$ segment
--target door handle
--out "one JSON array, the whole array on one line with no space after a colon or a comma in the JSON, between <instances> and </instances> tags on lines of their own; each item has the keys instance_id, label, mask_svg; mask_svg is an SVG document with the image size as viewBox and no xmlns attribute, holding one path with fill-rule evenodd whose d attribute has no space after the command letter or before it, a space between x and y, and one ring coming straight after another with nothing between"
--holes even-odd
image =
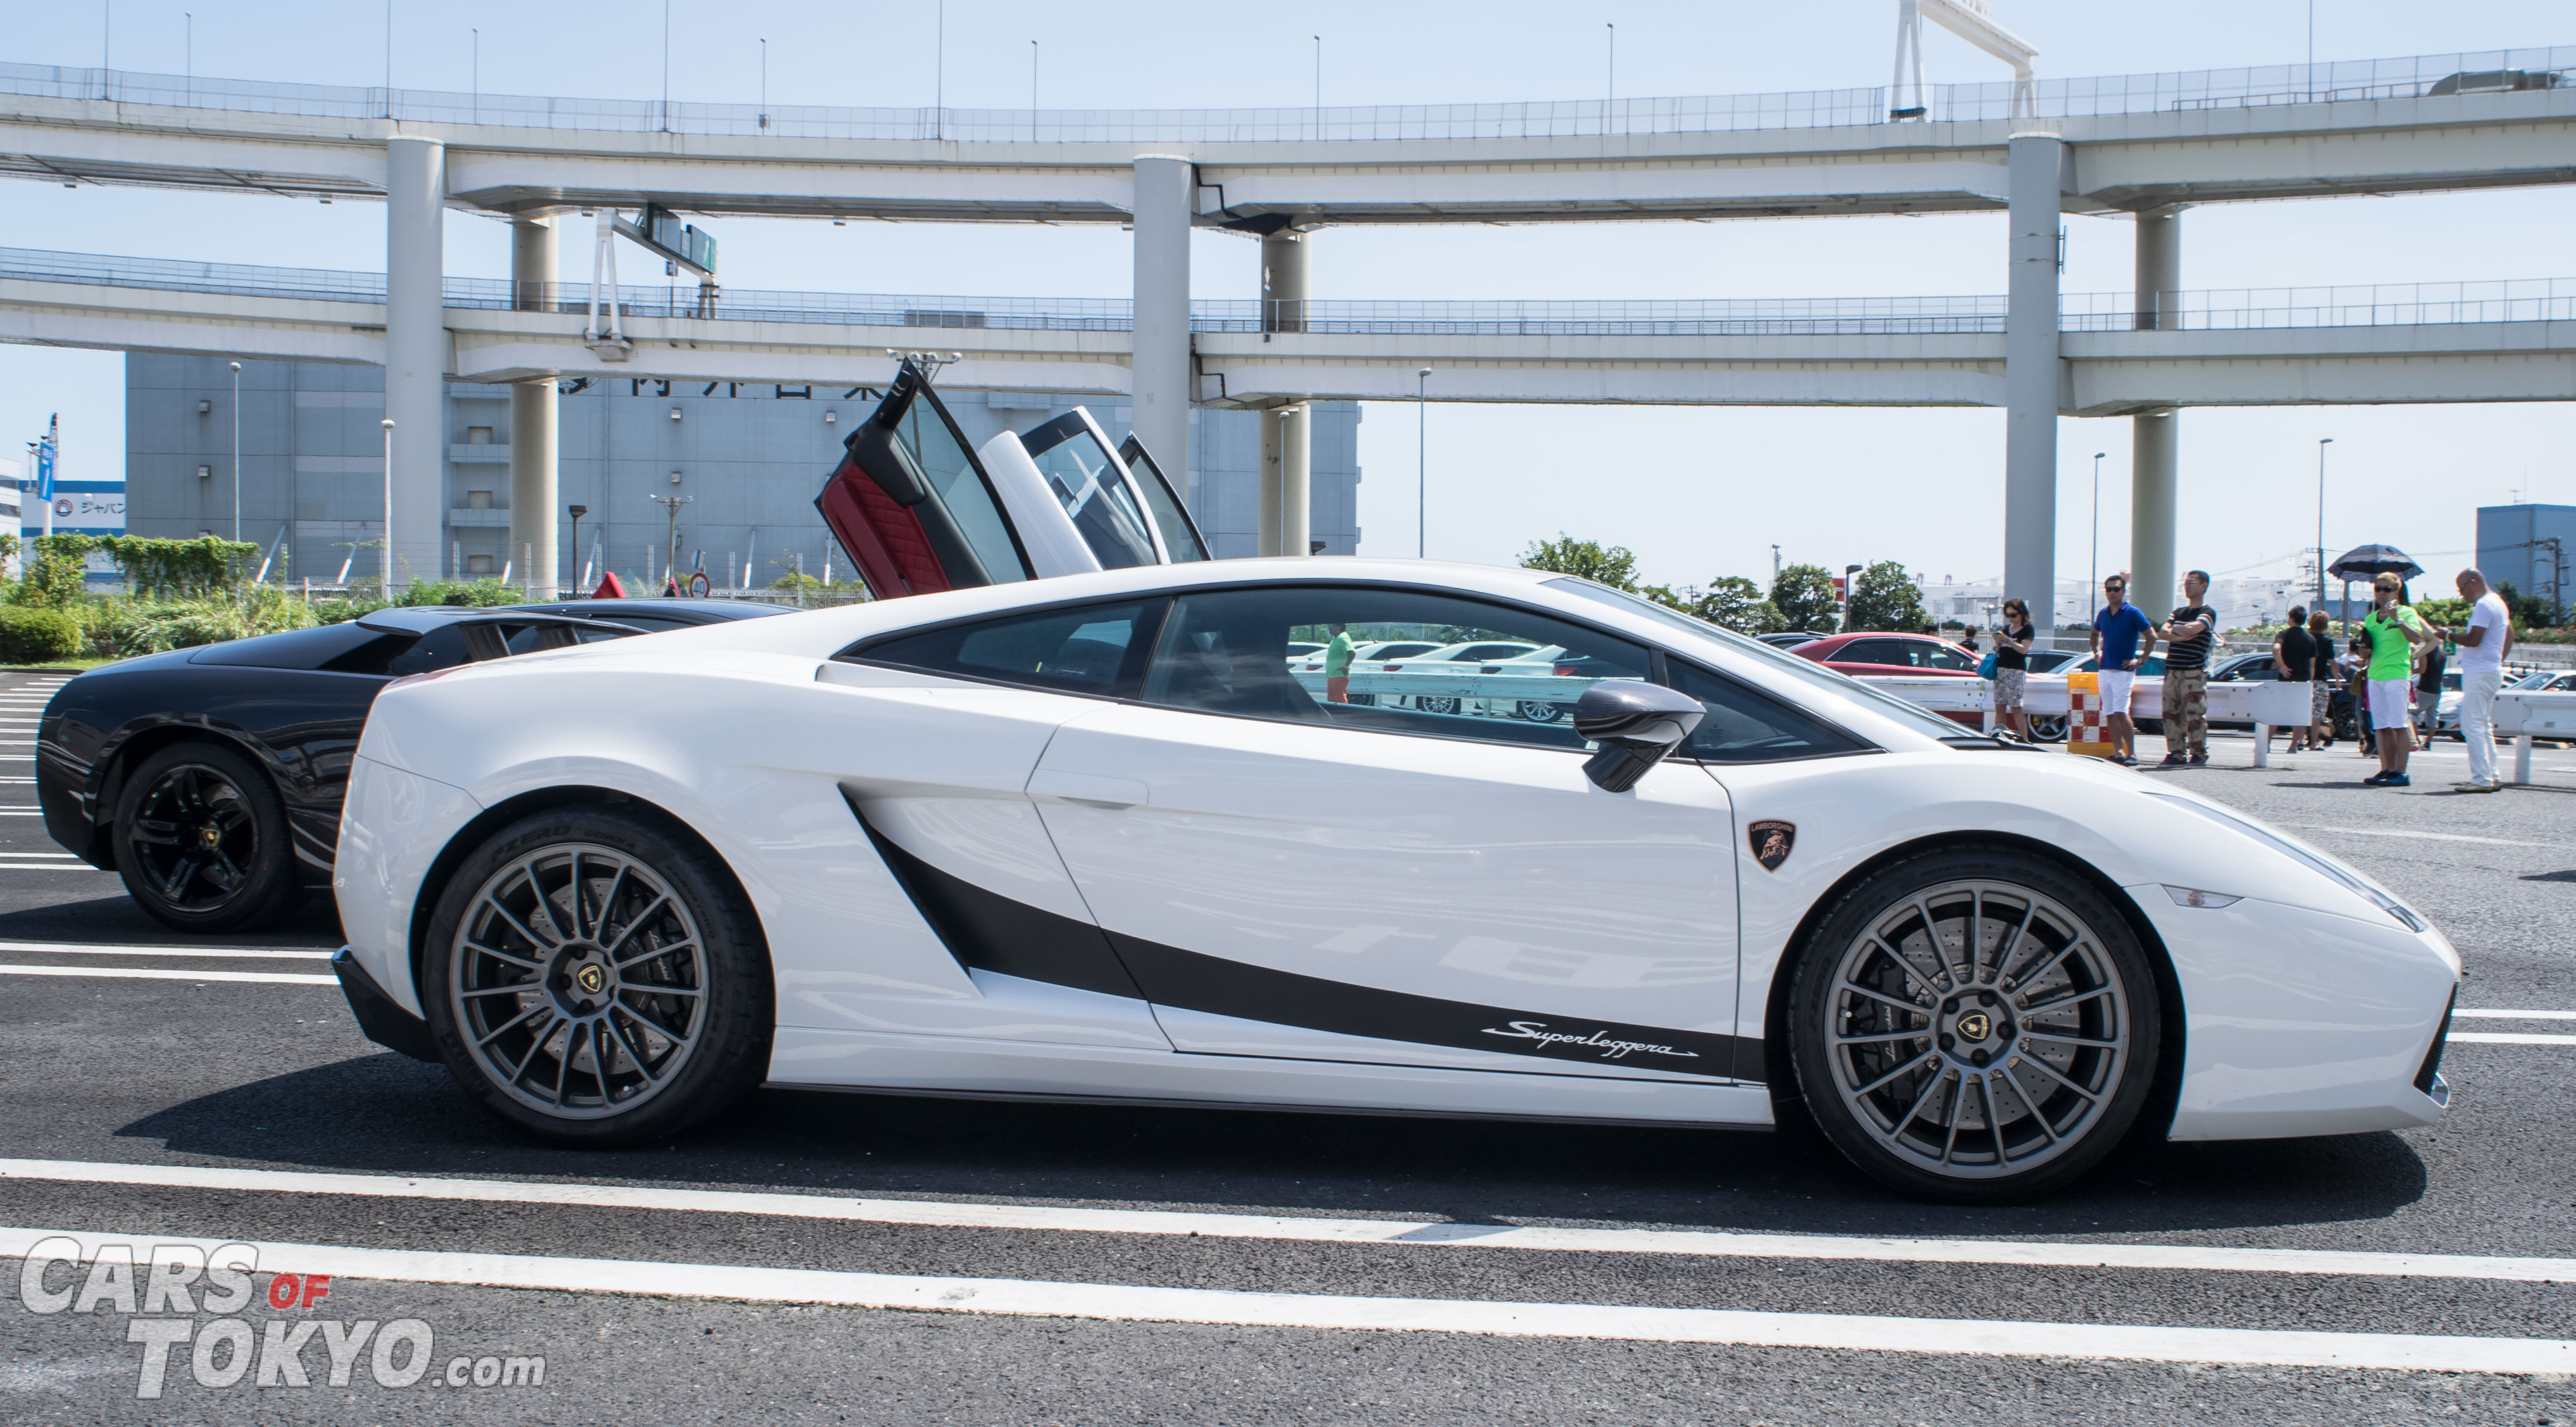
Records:
<instances>
[{"instance_id":1,"label":"door handle","mask_svg":"<svg viewBox=\"0 0 2576 1427\"><path fill-rule=\"evenodd\" d=\"M1122 807L1142 805L1150 802L1149 790L1144 783L1130 779L1042 768L1034 773L1026 786L1027 793L1034 797L1049 797L1094 804Z\"/></svg>"}]
</instances>

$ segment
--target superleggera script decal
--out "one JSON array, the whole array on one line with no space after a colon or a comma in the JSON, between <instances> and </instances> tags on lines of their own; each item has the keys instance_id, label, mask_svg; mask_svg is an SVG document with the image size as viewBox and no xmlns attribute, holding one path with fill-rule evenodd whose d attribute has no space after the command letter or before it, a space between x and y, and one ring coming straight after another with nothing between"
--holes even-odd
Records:
<instances>
[{"instance_id":1,"label":"superleggera script decal","mask_svg":"<svg viewBox=\"0 0 2576 1427\"><path fill-rule=\"evenodd\" d=\"M1608 1059L1622 1059L1632 1052L1683 1058L1698 1058L1697 1053L1668 1046L1607 1038L1602 1031L1596 1030L1587 1036L1547 1030L1543 1021L1510 1021L1507 1029L1486 1028L1484 1034L1554 1043L1594 1047L1605 1051Z\"/></svg>"}]
</instances>

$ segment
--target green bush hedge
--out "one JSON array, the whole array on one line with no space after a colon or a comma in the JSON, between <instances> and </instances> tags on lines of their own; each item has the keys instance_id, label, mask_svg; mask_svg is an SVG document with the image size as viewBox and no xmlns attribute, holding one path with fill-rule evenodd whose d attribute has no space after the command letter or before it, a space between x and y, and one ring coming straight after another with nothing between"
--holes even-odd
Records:
<instances>
[{"instance_id":1,"label":"green bush hedge","mask_svg":"<svg viewBox=\"0 0 2576 1427\"><path fill-rule=\"evenodd\" d=\"M82 627L71 615L56 609L26 606L0 607L0 664L20 665L41 664L72 657L81 651L85 643Z\"/></svg>"}]
</instances>

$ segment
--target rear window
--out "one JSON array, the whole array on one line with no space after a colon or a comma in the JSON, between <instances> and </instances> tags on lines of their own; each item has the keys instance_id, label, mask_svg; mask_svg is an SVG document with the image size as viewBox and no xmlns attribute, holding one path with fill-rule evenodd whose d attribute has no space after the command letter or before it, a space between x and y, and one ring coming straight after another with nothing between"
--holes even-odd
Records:
<instances>
[{"instance_id":1,"label":"rear window","mask_svg":"<svg viewBox=\"0 0 2576 1427\"><path fill-rule=\"evenodd\" d=\"M398 646L387 657L409 643L409 636L385 634L350 622L236 640L206 647L190 657L192 663L293 670L332 670L344 672L369 672L339 669L337 662L382 640L393 639Z\"/></svg>"},{"instance_id":2,"label":"rear window","mask_svg":"<svg viewBox=\"0 0 2576 1427\"><path fill-rule=\"evenodd\" d=\"M840 657L860 662L877 663L1050 690L1118 697L1131 693L1142 667L1146 641L1138 638L1139 626L1149 629L1163 607L1159 600L1040 611L898 637Z\"/></svg>"}]
</instances>

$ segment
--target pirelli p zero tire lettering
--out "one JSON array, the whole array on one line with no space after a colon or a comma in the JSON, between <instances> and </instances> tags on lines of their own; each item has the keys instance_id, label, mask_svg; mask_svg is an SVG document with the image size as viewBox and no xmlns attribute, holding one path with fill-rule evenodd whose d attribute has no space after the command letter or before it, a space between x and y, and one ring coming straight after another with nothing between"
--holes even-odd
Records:
<instances>
[{"instance_id":1,"label":"pirelli p zero tire lettering","mask_svg":"<svg viewBox=\"0 0 2576 1427\"><path fill-rule=\"evenodd\" d=\"M650 819L608 809L573 808L535 814L501 829L468 855L439 896L424 951L420 996L441 1054L460 1086L493 1113L559 1143L609 1146L668 1136L719 1111L765 1074L773 1016L768 954L755 913L723 865Z\"/></svg>"},{"instance_id":2,"label":"pirelli p zero tire lettering","mask_svg":"<svg viewBox=\"0 0 2576 1427\"><path fill-rule=\"evenodd\" d=\"M2105 894L2083 878L2038 854L2008 846L1945 848L1892 863L1840 894L1800 953L1790 990L1789 1047L1799 1091L1826 1136L1864 1171L1907 1193L1959 1202L2004 1202L2051 1191L2088 1171L2131 1130L2156 1075L2163 1008L2147 952Z\"/></svg>"},{"instance_id":3,"label":"pirelli p zero tire lettering","mask_svg":"<svg viewBox=\"0 0 2576 1427\"><path fill-rule=\"evenodd\" d=\"M235 749L205 740L164 746L128 770L114 812L114 852L118 870L136 903L159 922L186 933L221 933L256 927L291 907L296 893L292 836L281 799L257 765Z\"/></svg>"}]
</instances>

